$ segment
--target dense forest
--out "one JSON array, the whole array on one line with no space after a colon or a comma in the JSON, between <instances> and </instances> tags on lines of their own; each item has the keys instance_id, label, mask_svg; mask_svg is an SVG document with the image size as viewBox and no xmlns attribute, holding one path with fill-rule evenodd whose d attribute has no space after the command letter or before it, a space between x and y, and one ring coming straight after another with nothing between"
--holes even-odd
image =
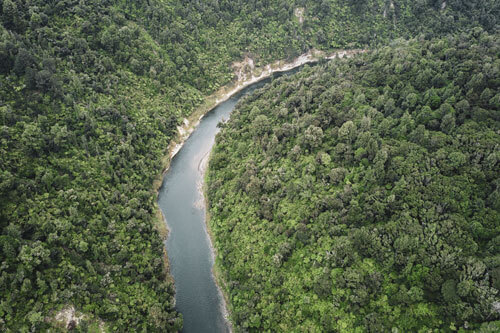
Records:
<instances>
[{"instance_id":1,"label":"dense forest","mask_svg":"<svg viewBox=\"0 0 500 333\"><path fill-rule=\"evenodd\" d=\"M237 331L364 332L430 332L475 329L482 332L499 332L500 325L500 37L476 28L470 32L433 40L414 39L393 41L391 45L347 60L335 60L277 80L241 101L217 137L207 173L210 224L218 254L216 263L223 288L229 299L232 320Z\"/></svg>"},{"instance_id":2,"label":"dense forest","mask_svg":"<svg viewBox=\"0 0 500 333\"><path fill-rule=\"evenodd\" d=\"M0 331L42 330L58 324L53 320L61 309L73 306L83 317L78 326L80 330L100 326L115 331L134 329L175 331L181 327L182 319L174 310L173 288L162 260L163 241L154 229L156 193L152 189L153 181L163 168L162 161L167 145L176 134L176 126L202 102L204 97L233 80L230 64L248 54L260 65L276 59L292 58L314 47L325 50L337 48L381 45L399 37L407 38L417 33L426 38L478 25L487 30L495 29L499 15L499 1L373 0L222 1L154 0L142 1L78 0L51 1L33 0L0 0Z\"/></svg>"}]
</instances>

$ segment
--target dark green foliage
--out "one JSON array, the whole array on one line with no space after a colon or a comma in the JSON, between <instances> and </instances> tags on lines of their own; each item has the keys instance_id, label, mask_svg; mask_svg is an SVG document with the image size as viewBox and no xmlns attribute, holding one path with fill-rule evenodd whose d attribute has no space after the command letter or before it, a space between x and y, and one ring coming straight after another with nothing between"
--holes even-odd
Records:
<instances>
[{"instance_id":1,"label":"dark green foliage","mask_svg":"<svg viewBox=\"0 0 500 333\"><path fill-rule=\"evenodd\" d=\"M179 121L201 103L205 96L233 79L230 63L249 53L261 65L276 59L291 58L314 47L322 49L363 46L385 42L394 37L409 36L417 31L429 36L481 24L491 31L496 25L499 4L495 1L452 1L444 12L429 5L408 0L395 1L394 9L386 0L346 1L187 1L118 1L98 0L82 1L0 0L0 260L0 330L22 331L46 329L57 310L72 305L87 316L85 325L103 321L109 330L177 330L182 321L173 308L173 289L161 261L163 243L153 228L155 194L151 189L154 177L161 171L161 159ZM455 110L489 119L488 109L499 104L498 93L479 91L484 78L477 76L470 82L471 98L481 98L481 110L466 101L452 105ZM321 133L321 125L310 119L304 119L305 132L295 152L298 160L302 151L321 147L329 133ZM431 108L426 116L436 128L451 132L462 120L458 117L441 120L439 112ZM278 142L298 130L291 125L269 141L269 148L278 155L284 147ZM256 196L264 189L276 187L276 179L264 182L249 173L253 181L247 189ZM357 150L352 158L367 163L377 149L377 142L370 140L367 151ZM440 86L448 78L437 78L430 72L418 79L425 85L432 79ZM253 133L265 144L273 131L271 127ZM297 7L304 7L304 22L300 23L294 12ZM266 216L271 216L273 202L264 201ZM282 255L284 259L292 253L293 248L284 245ZM301 227L297 237L307 240L307 228ZM453 157L455 168L463 163L463 155ZM493 204L498 197L497 190L486 203ZM327 155L318 155L323 163L329 164ZM396 101L382 100L389 109ZM337 150L349 152L349 147L339 146ZM318 290L325 290L325 283L319 283ZM498 156L488 159L494 166ZM469 81L465 73L458 80ZM471 64L463 64L466 73ZM343 173L333 173L335 180ZM303 100L292 102L300 106Z\"/></svg>"},{"instance_id":2,"label":"dark green foliage","mask_svg":"<svg viewBox=\"0 0 500 333\"><path fill-rule=\"evenodd\" d=\"M495 331L500 317L499 289L500 189L500 119L495 97L499 92L500 41L498 34L490 35L475 28L471 33L427 41L415 40L394 42L389 46L346 60L336 60L275 81L242 101L217 137L207 176L212 229L218 254L216 263L224 280L234 323L238 330L372 332L450 330L471 327L483 331Z\"/></svg>"}]
</instances>

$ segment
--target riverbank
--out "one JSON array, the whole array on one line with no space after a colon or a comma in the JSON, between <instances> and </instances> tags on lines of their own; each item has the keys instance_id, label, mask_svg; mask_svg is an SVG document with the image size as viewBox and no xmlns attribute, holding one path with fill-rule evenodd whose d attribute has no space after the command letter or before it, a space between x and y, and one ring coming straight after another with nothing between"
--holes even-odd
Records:
<instances>
[{"instance_id":1,"label":"riverbank","mask_svg":"<svg viewBox=\"0 0 500 333\"><path fill-rule=\"evenodd\" d=\"M212 251L212 255L214 264L212 268L212 273L214 281L217 287L222 298L222 302L221 306L223 310L224 318L225 318L230 332L233 332L233 328L234 324L232 320L230 305L231 305L229 298L227 295L226 290L227 289L225 280L223 279L220 271L216 262L217 255L217 251L214 245L215 238L209 225L210 217L210 213L208 209L209 206L207 196L205 195L206 191L206 181L205 177L206 175L206 169L202 171L203 183L201 189L201 193L205 207L205 224L210 246Z\"/></svg>"},{"instance_id":2,"label":"riverbank","mask_svg":"<svg viewBox=\"0 0 500 333\"><path fill-rule=\"evenodd\" d=\"M217 250L215 247L215 239L209 224L210 218L209 205L208 198L206 194L207 190L206 186L207 186L206 172L212 151L202 159L197 169L200 173L203 181L198 188L201 199L202 205L204 205L205 211L205 226L208 237L209 245L211 249L213 262L212 272L213 278L221 296L222 302L221 306L230 332L233 332L233 325L230 306L231 304L225 290L227 289L225 280L222 277L221 272L216 262L217 254Z\"/></svg>"}]
</instances>

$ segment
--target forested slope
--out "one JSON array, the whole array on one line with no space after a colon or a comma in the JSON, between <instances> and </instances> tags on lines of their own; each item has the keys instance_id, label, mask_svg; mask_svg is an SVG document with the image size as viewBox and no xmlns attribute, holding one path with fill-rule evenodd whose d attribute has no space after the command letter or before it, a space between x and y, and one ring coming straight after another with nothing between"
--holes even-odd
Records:
<instances>
[{"instance_id":1,"label":"forested slope","mask_svg":"<svg viewBox=\"0 0 500 333\"><path fill-rule=\"evenodd\" d=\"M441 39L396 41L389 46L346 60L336 60L275 81L241 101L217 137L207 173L210 222L218 255L216 262L237 330L368 332L409 332L482 327L483 331L496 332L500 327L500 130L500 48L498 34L489 35L478 28L469 33Z\"/></svg>"},{"instance_id":2,"label":"forested slope","mask_svg":"<svg viewBox=\"0 0 500 333\"><path fill-rule=\"evenodd\" d=\"M167 281L162 259L163 243L153 228L155 193L151 190L154 177L162 170L161 160L179 122L197 106L205 96L233 79L229 64L247 54L262 64L271 60L293 57L313 47L326 49L386 42L392 38L422 33L427 36L444 33L478 24L489 30L497 26L498 1L450 1L444 11L440 1L381 0L349 1L174 1L118 1L102 0L84 1L0 0L0 261L0 330L40 330L52 325L56 312L64 307L73 306L86 317L79 327L84 330L88 323L104 323L110 330L141 329L176 330L182 325L173 308L173 286Z\"/></svg>"}]
</instances>

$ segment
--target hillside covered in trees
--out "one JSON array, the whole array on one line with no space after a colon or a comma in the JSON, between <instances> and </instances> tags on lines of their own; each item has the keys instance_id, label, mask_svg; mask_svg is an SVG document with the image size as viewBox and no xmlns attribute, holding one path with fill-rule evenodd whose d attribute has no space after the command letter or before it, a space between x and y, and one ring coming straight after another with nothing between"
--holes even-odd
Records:
<instances>
[{"instance_id":1,"label":"hillside covered in trees","mask_svg":"<svg viewBox=\"0 0 500 333\"><path fill-rule=\"evenodd\" d=\"M217 137L207 173L210 224L218 254L216 264L237 331L382 332L452 331L473 328L483 332L497 332L500 328L500 57L499 34L490 35L478 29L443 39L394 41L390 45L348 60L335 60L274 81L241 102Z\"/></svg>"},{"instance_id":2,"label":"hillside covered in trees","mask_svg":"<svg viewBox=\"0 0 500 333\"><path fill-rule=\"evenodd\" d=\"M441 1L386 0L262 1L207 1L167 0L130 1L90 0L80 1L0 0L0 331L42 330L54 325L57 312L72 305L84 317L78 328L85 330L88 325L103 325L112 330L178 330L183 322L173 307L173 288L162 261L163 242L153 227L156 194L152 189L153 180L161 171L165 150L182 118L191 113L204 97L233 80L230 63L249 54L260 65L275 59L292 58L312 48L327 49L385 43L397 37L409 37L416 33L428 38L479 24L489 31L496 27L499 14L498 1L449 1L444 8Z\"/></svg>"}]
</instances>

